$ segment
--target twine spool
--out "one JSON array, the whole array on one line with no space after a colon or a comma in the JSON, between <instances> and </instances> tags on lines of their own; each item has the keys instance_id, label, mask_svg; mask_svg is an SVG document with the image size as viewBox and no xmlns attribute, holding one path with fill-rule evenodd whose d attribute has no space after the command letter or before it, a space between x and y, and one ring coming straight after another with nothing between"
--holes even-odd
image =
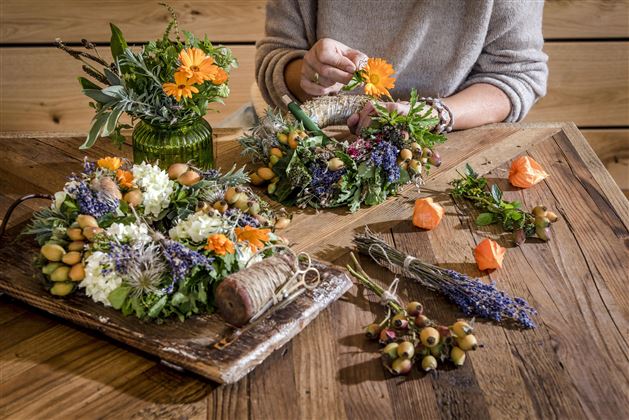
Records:
<instances>
[{"instance_id":1,"label":"twine spool","mask_svg":"<svg viewBox=\"0 0 629 420\"><path fill-rule=\"evenodd\" d=\"M367 102L371 100L368 96L363 95L341 94L340 95L319 97L306 102L301 105L302 110L313 119L314 122L321 128L333 126L346 126L347 120L352 114L357 113L364 107ZM286 118L288 121L294 121L294 117L289 113Z\"/></svg>"},{"instance_id":2,"label":"twine spool","mask_svg":"<svg viewBox=\"0 0 629 420\"><path fill-rule=\"evenodd\" d=\"M225 321L238 327L244 325L255 316L266 310L269 305L281 300L282 296L277 296L278 291L291 279L295 277L296 257L290 253L267 258L244 269L229 275L221 282L216 291L216 302L218 311Z\"/></svg>"}]
</instances>

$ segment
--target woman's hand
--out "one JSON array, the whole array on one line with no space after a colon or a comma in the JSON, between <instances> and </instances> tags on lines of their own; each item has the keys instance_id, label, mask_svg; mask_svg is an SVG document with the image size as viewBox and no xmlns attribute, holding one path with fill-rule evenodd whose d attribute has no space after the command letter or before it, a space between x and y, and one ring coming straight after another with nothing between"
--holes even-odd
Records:
<instances>
[{"instance_id":1,"label":"woman's hand","mask_svg":"<svg viewBox=\"0 0 629 420\"><path fill-rule=\"evenodd\" d=\"M301 70L300 86L307 95L314 96L321 96L339 92L343 86L351 80L354 72L358 69L361 62L367 60L367 56L361 52L353 49L337 41L328 38L324 38L317 41L306 54L303 59Z\"/></svg>"},{"instance_id":2,"label":"woman's hand","mask_svg":"<svg viewBox=\"0 0 629 420\"><path fill-rule=\"evenodd\" d=\"M347 125L352 133L360 133L365 128L371 126L371 116L377 114L372 102L368 102L359 113L356 113L350 116L347 121ZM385 107L389 112L396 110L400 114L405 115L408 113L410 106L408 102L380 102L379 104Z\"/></svg>"}]
</instances>

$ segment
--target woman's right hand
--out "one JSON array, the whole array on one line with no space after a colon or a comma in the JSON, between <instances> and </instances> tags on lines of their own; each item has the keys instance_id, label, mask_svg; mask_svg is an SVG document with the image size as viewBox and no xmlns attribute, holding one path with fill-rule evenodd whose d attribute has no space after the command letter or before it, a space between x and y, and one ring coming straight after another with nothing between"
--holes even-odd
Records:
<instances>
[{"instance_id":1,"label":"woman's right hand","mask_svg":"<svg viewBox=\"0 0 629 420\"><path fill-rule=\"evenodd\" d=\"M367 60L367 56L361 52L353 49L337 41L328 38L324 38L317 41L306 54L302 60L300 86L306 94L313 96L320 96L338 93L344 85L350 81L355 71L359 68L361 64Z\"/></svg>"}]
</instances>

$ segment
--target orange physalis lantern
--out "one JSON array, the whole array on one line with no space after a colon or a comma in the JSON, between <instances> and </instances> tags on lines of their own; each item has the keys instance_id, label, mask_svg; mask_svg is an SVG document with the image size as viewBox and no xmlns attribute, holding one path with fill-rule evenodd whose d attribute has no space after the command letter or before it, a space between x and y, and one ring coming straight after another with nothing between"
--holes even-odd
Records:
<instances>
[{"instance_id":1,"label":"orange physalis lantern","mask_svg":"<svg viewBox=\"0 0 629 420\"><path fill-rule=\"evenodd\" d=\"M535 160L527 156L522 156L515 159L512 163L509 174L509 181L514 186L522 188L528 188L538 183L548 176L548 175Z\"/></svg>"},{"instance_id":2,"label":"orange physalis lantern","mask_svg":"<svg viewBox=\"0 0 629 420\"><path fill-rule=\"evenodd\" d=\"M427 198L419 199L415 201L413 217L413 224L421 229L431 230L438 226L445 212L444 208L440 204L433 202L432 196Z\"/></svg>"},{"instance_id":3,"label":"orange physalis lantern","mask_svg":"<svg viewBox=\"0 0 629 420\"><path fill-rule=\"evenodd\" d=\"M479 269L479 270L484 271L484 270L501 268L506 249L502 247L497 243L490 239L483 239L474 250L474 256Z\"/></svg>"}]
</instances>

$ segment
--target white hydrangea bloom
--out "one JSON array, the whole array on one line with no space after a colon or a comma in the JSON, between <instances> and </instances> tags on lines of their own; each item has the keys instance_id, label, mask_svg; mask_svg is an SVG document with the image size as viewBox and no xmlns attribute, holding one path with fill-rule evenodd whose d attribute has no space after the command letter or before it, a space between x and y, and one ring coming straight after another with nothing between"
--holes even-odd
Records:
<instances>
[{"instance_id":1,"label":"white hydrangea bloom","mask_svg":"<svg viewBox=\"0 0 629 420\"><path fill-rule=\"evenodd\" d=\"M150 216L157 217L162 210L168 207L170 201L170 197L174 190L174 182L169 179L167 172L161 169L157 166L146 163L143 163L138 165L134 165L132 170L135 182L141 189L143 196L144 216Z\"/></svg>"},{"instance_id":2,"label":"white hydrangea bloom","mask_svg":"<svg viewBox=\"0 0 629 420\"><path fill-rule=\"evenodd\" d=\"M205 241L210 234L217 233L223 233L225 230L225 221L220 217L212 216L201 212L192 214L185 219L178 222L169 232L169 236L174 240L190 239L195 242L200 242Z\"/></svg>"},{"instance_id":3,"label":"white hydrangea bloom","mask_svg":"<svg viewBox=\"0 0 629 420\"><path fill-rule=\"evenodd\" d=\"M116 274L113 270L103 275L103 268L107 268L111 267L113 263L108 255L100 251L96 251L89 256L86 260L85 273L85 277L78 286L85 289L86 295L96 302L101 303L106 306L111 306L108 297L111 292L120 286L122 282L122 278Z\"/></svg>"},{"instance_id":4,"label":"white hydrangea bloom","mask_svg":"<svg viewBox=\"0 0 629 420\"><path fill-rule=\"evenodd\" d=\"M150 242L152 239L149 233L147 224L141 223L143 224L134 223L126 225L121 223L113 223L106 231L107 235L116 239L120 242L138 243L142 244Z\"/></svg>"},{"instance_id":5,"label":"white hydrangea bloom","mask_svg":"<svg viewBox=\"0 0 629 420\"><path fill-rule=\"evenodd\" d=\"M263 253L260 253L253 258L254 253L251 249L249 245L244 243L238 245L237 252L237 256L238 266L242 269L247 267L258 262L262 261L263 257Z\"/></svg>"}]
</instances>

